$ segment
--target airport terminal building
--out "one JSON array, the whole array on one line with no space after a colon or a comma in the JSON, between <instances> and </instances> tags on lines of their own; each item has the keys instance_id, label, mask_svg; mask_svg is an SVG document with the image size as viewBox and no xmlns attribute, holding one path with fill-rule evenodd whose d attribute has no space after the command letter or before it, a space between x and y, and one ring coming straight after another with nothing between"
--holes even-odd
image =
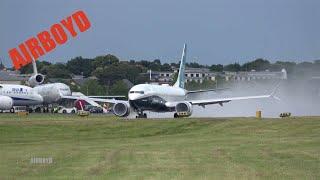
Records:
<instances>
[{"instance_id":1,"label":"airport terminal building","mask_svg":"<svg viewBox=\"0 0 320 180\"><path fill-rule=\"evenodd\" d=\"M267 70L265 71L256 71L254 70L250 71L230 72L226 71L222 72L213 72L209 70L211 69L205 68L186 68L185 71L185 77L186 82L192 82L203 83L204 80L216 81L217 77L221 77L226 81L246 81L259 80L282 79L287 79L287 73L285 69L281 69L283 70L279 72L271 72ZM178 73L178 69L174 69L173 71L153 71L146 73L145 74L145 75L149 75L149 79L153 82L157 82L161 84L164 83L169 83L173 82L175 74Z\"/></svg>"},{"instance_id":2,"label":"airport terminal building","mask_svg":"<svg viewBox=\"0 0 320 180\"><path fill-rule=\"evenodd\" d=\"M283 69L279 72L270 72L269 70L263 71L254 71L256 70L249 71L231 72L224 72L224 76L226 80L227 81L231 80L236 81L244 81L261 80L280 79L284 80L287 79L287 73L285 69Z\"/></svg>"}]
</instances>

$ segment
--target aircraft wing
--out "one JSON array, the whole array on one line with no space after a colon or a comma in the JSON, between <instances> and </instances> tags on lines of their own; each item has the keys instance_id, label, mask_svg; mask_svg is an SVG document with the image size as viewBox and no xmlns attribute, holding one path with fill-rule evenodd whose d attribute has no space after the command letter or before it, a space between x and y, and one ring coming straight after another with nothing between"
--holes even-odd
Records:
<instances>
[{"instance_id":1,"label":"aircraft wing","mask_svg":"<svg viewBox=\"0 0 320 180\"><path fill-rule=\"evenodd\" d=\"M89 96L82 94L84 93L78 92L72 92L72 96L84 97L95 98L102 98L106 99L107 97L107 99L118 98L126 98L126 96L122 96L118 95L114 96Z\"/></svg>"},{"instance_id":2,"label":"aircraft wing","mask_svg":"<svg viewBox=\"0 0 320 180\"><path fill-rule=\"evenodd\" d=\"M83 100L87 102L91 105L95 106L100 107L100 105L86 96L62 96L63 99L68 99L79 100Z\"/></svg>"},{"instance_id":3,"label":"aircraft wing","mask_svg":"<svg viewBox=\"0 0 320 180\"><path fill-rule=\"evenodd\" d=\"M111 99L97 98L89 98L89 99L94 101L97 102L112 103L110 104L121 103L119 102L123 103L127 103L129 101L125 100L121 100Z\"/></svg>"},{"instance_id":4,"label":"aircraft wing","mask_svg":"<svg viewBox=\"0 0 320 180\"><path fill-rule=\"evenodd\" d=\"M211 104L218 104L222 106L224 102L225 103L230 102L230 101L241 100L255 99L268 98L272 97L272 95L261 95L259 96L249 96L237 97L223 98L211 99L197 100L193 100L189 101L192 105L196 105L203 106Z\"/></svg>"},{"instance_id":5,"label":"aircraft wing","mask_svg":"<svg viewBox=\"0 0 320 180\"><path fill-rule=\"evenodd\" d=\"M88 96L86 97L93 98L105 98L103 99L109 98L107 99L116 98L126 98L126 96Z\"/></svg>"},{"instance_id":6,"label":"aircraft wing","mask_svg":"<svg viewBox=\"0 0 320 180\"><path fill-rule=\"evenodd\" d=\"M269 98L273 98L277 100L279 100L281 99L275 96L276 91L280 85L280 83L279 83L274 90L273 90L271 94L267 95L248 96L237 97L223 98L210 99L196 100L192 100L188 101L193 105L196 105L203 106L211 104L218 104L222 106L223 104L231 101L241 100L258 99Z\"/></svg>"},{"instance_id":7,"label":"aircraft wing","mask_svg":"<svg viewBox=\"0 0 320 180\"><path fill-rule=\"evenodd\" d=\"M91 104L91 105L100 106L100 105L95 102L111 103L114 104L120 102L128 102L124 100L109 99L97 98L93 98L86 96L62 96L63 99L69 99L80 100L84 100Z\"/></svg>"}]
</instances>

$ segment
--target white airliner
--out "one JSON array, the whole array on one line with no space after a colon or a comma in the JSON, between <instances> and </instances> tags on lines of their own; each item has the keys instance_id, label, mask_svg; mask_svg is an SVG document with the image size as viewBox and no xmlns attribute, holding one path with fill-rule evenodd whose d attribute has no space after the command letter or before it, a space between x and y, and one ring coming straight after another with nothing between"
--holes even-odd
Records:
<instances>
[{"instance_id":1,"label":"white airliner","mask_svg":"<svg viewBox=\"0 0 320 180\"><path fill-rule=\"evenodd\" d=\"M201 100L188 100L187 95L191 93L199 93L204 92L204 90L196 91L188 91L184 89L185 79L186 48L186 45L184 45L178 76L176 83L172 86L166 85L142 84L137 85L131 88L128 95L128 101L112 100L107 100L96 98L91 98L92 100L104 102L113 103L114 104L113 109L114 114L118 116L125 117L129 115L132 111L138 114L137 118L146 118L147 116L143 111L162 112L174 112L174 117L186 117L192 115L192 110L194 105L198 105L203 107L210 104L218 104L222 106L224 102L225 103L236 100L256 99L273 97L275 91L268 95L250 96L240 97L222 98L214 99L216 98ZM206 91L212 91L211 89Z\"/></svg>"},{"instance_id":2,"label":"white airliner","mask_svg":"<svg viewBox=\"0 0 320 180\"><path fill-rule=\"evenodd\" d=\"M14 112L13 106L24 106L41 105L43 102L43 97L36 92L33 88L27 86L21 85L1 84L0 85L0 110L9 110L12 112Z\"/></svg>"},{"instance_id":3,"label":"white airliner","mask_svg":"<svg viewBox=\"0 0 320 180\"><path fill-rule=\"evenodd\" d=\"M53 83L43 84L45 79L44 75L38 73L35 60L33 58L32 62L33 68L33 73L28 80L28 84L32 87L22 85L18 85L0 84L0 110L9 110L12 112L14 112L13 106L27 106L40 105L44 105L44 111L48 111L48 105L56 103L63 99L70 99L75 100L80 99L84 100L91 105L96 106L101 106L94 101L90 99L90 96L80 95L82 96L73 96L69 86L63 83ZM111 98L121 98L124 96L100 96L98 97Z\"/></svg>"},{"instance_id":4,"label":"white airliner","mask_svg":"<svg viewBox=\"0 0 320 180\"><path fill-rule=\"evenodd\" d=\"M57 103L63 99L68 99L75 100L80 99L84 100L89 104L95 106L101 107L99 104L89 98L92 96L86 96L82 94L80 96L79 93L72 93L72 92L69 86L63 83L53 83L43 84L45 78L43 74L38 73L36 63L34 59L32 60L33 70L33 75L29 78L28 82L30 86L34 87L34 91L39 94L43 97L43 104L44 106L48 106L50 104ZM98 97L111 98L123 98L123 96L100 96Z\"/></svg>"},{"instance_id":5,"label":"white airliner","mask_svg":"<svg viewBox=\"0 0 320 180\"><path fill-rule=\"evenodd\" d=\"M24 106L43 105L47 106L49 104L55 103L62 99L63 96L71 95L71 91L68 85L62 83L42 84L44 81L44 75L38 73L34 59L32 63L33 65L33 75L29 78L28 83L31 87L22 85L16 85L0 84L0 110L9 110L9 108L11 112L14 112L13 106Z\"/></svg>"}]
</instances>

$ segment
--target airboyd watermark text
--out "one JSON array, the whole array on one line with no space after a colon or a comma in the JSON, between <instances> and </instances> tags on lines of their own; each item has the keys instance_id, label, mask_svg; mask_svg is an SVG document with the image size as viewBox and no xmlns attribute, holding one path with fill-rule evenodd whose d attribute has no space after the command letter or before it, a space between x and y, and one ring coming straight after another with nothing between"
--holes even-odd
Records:
<instances>
[{"instance_id":1,"label":"airboyd watermark text","mask_svg":"<svg viewBox=\"0 0 320 180\"><path fill-rule=\"evenodd\" d=\"M53 158L51 157L45 157L47 158L41 157L33 157L30 159L30 163L33 164L52 164L53 162Z\"/></svg>"}]
</instances>

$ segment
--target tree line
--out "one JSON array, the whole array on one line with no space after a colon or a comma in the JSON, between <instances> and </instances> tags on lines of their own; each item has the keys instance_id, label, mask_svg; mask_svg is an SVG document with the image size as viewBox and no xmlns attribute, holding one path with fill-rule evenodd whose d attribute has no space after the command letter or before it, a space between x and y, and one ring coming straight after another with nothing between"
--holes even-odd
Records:
<instances>
[{"instance_id":1,"label":"tree line","mask_svg":"<svg viewBox=\"0 0 320 180\"><path fill-rule=\"evenodd\" d=\"M145 73L149 70L156 71L173 71L173 68L179 68L179 63L162 63L158 58L152 61L144 60L135 61L137 60L121 61L117 56L110 54L105 55L92 58L75 57L65 63L52 63L45 61L37 61L38 71L43 74L48 78L71 79L72 75L82 75L85 77L93 76L97 78L89 81L81 87L72 86L73 89L76 90L93 95L119 94L119 92L123 92L127 93L126 84L121 80L127 79L134 84L143 83L148 81L148 76L142 75L140 74ZM320 72L320 60L316 60L312 62L303 62L299 63L287 61L277 61L273 63L265 59L260 58L243 64L237 63L238 62L224 65L220 64L204 65L194 62L186 63L186 66L192 68L207 68L214 72L218 72L229 71L234 72L255 70L256 71L263 71L267 70L272 71L281 71L283 68L287 70L288 74L296 74L300 75L312 72ZM20 69L20 73L25 74L32 73L32 65L30 64ZM189 86L195 87L197 86L193 84Z\"/></svg>"},{"instance_id":2,"label":"tree line","mask_svg":"<svg viewBox=\"0 0 320 180\"><path fill-rule=\"evenodd\" d=\"M143 72L147 72L148 70L157 71L171 71L175 68L179 68L179 63L162 63L158 58L152 61L144 60L137 61L133 60L125 61L120 61L119 58L114 55L109 54L102 56L98 56L92 59L91 58L75 57L65 63L57 63L53 64L46 61L37 61L38 70L49 77L60 78L71 78L71 74L78 75L83 75L84 77L95 76L105 82L116 80L122 78L126 78L135 83L140 82L138 75ZM272 71L281 71L282 68L286 69L288 73L292 73L303 70L316 71L320 71L320 60L316 60L312 62L302 62L298 63L289 61L276 61L274 64L267 60L259 58L255 60L242 64L236 62L234 63L224 65L220 64L204 65L194 62L186 63L186 66L192 68L207 68L214 72L218 72L229 71L234 72L255 70L256 71L263 71L267 70ZM32 65L30 64L20 69L21 74L25 74L32 73Z\"/></svg>"}]
</instances>

